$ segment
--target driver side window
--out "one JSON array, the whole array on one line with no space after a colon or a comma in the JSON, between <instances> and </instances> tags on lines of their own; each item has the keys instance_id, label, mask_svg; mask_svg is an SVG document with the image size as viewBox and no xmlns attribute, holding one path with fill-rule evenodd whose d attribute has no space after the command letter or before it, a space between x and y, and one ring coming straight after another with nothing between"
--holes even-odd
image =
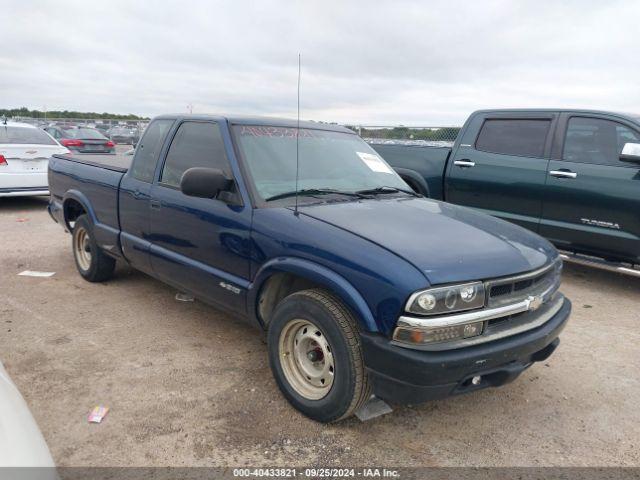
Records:
<instances>
[{"instance_id":1,"label":"driver side window","mask_svg":"<svg viewBox=\"0 0 640 480\"><path fill-rule=\"evenodd\" d=\"M218 125L211 122L204 122L186 121L181 124L174 137L168 152L159 183L169 187L179 188L182 175L187 169L194 167L218 168L229 177L232 177L231 167L227 158L221 133Z\"/></svg>"},{"instance_id":2,"label":"driver side window","mask_svg":"<svg viewBox=\"0 0 640 480\"><path fill-rule=\"evenodd\" d=\"M617 122L603 119L582 117L574 117L569 120L567 128L563 153L563 159L570 162L622 166L627 166L618 158L626 142L640 143L640 134Z\"/></svg>"}]
</instances>

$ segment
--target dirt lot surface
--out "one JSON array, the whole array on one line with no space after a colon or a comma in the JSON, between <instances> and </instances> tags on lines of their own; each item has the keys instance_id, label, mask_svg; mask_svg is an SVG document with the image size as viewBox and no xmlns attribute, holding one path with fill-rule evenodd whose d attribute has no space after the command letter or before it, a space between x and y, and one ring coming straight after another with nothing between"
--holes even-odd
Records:
<instances>
[{"instance_id":1,"label":"dirt lot surface","mask_svg":"<svg viewBox=\"0 0 640 480\"><path fill-rule=\"evenodd\" d=\"M47 216L43 199L0 199L0 358L29 404L59 466L125 466L257 465L288 466L318 464L342 466L495 466L569 466L640 465L640 334L640 279L566 265L563 292L573 301L574 311L558 351L545 363L535 365L509 386L418 406L396 407L391 414L363 423L354 418L329 427L310 421L289 406L279 392L268 369L266 347L260 332L202 303L175 301L176 291L144 275L120 266L115 279L104 284L90 284L77 275L70 251L70 237ZM87 424L86 415L98 403L107 405L112 409L101 425ZM26 269L57 272L52 278L30 278L16 275Z\"/></svg>"}]
</instances>

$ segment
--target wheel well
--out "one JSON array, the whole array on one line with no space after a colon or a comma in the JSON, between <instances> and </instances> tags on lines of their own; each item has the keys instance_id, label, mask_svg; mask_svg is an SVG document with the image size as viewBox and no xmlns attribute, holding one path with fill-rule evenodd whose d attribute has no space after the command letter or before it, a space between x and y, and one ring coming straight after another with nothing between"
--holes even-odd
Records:
<instances>
[{"instance_id":1,"label":"wheel well","mask_svg":"<svg viewBox=\"0 0 640 480\"><path fill-rule=\"evenodd\" d=\"M64 204L64 218L71 231L73 229L73 225L78 217L86 213L86 211L82 204L76 200L72 199L68 199Z\"/></svg>"},{"instance_id":2,"label":"wheel well","mask_svg":"<svg viewBox=\"0 0 640 480\"><path fill-rule=\"evenodd\" d=\"M411 189L417 193L421 194L428 197L428 193L424 191L424 189L421 185L412 178L408 176L404 175L400 175L403 180L411 187Z\"/></svg>"},{"instance_id":3,"label":"wheel well","mask_svg":"<svg viewBox=\"0 0 640 480\"><path fill-rule=\"evenodd\" d=\"M270 322L273 312L280 301L287 296L298 291L321 287L321 285L307 279L291 273L281 272L283 273L277 273L267 279L260 292L257 305L257 314L259 318L265 326Z\"/></svg>"}]
</instances>

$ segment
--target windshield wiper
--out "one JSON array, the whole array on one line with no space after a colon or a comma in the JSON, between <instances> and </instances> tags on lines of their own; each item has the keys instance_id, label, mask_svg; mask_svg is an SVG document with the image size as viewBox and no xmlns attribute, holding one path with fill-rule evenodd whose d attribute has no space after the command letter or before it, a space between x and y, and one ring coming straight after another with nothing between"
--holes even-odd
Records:
<instances>
[{"instance_id":1,"label":"windshield wiper","mask_svg":"<svg viewBox=\"0 0 640 480\"><path fill-rule=\"evenodd\" d=\"M416 197L421 197L423 196L417 193L412 190L402 188L387 186L382 186L374 188L355 191L354 193L365 195L385 194L389 194L401 192Z\"/></svg>"},{"instance_id":2,"label":"windshield wiper","mask_svg":"<svg viewBox=\"0 0 640 480\"><path fill-rule=\"evenodd\" d=\"M297 191L292 191L286 192L269 197L264 200L269 201L287 198L297 196L295 195L308 196L318 195L337 194L360 198L366 198L366 196L359 192L353 192L327 188L311 188L307 189L302 189Z\"/></svg>"}]
</instances>

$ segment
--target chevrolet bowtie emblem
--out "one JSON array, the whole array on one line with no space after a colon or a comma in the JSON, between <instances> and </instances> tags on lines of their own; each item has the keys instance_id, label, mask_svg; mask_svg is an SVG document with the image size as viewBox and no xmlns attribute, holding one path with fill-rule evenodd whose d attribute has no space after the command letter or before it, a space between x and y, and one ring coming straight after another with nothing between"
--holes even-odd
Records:
<instances>
[{"instance_id":1,"label":"chevrolet bowtie emblem","mask_svg":"<svg viewBox=\"0 0 640 480\"><path fill-rule=\"evenodd\" d=\"M538 309L542 304L543 303L543 299L539 296L530 296L528 297L529 303L529 310L533 311Z\"/></svg>"}]
</instances>

